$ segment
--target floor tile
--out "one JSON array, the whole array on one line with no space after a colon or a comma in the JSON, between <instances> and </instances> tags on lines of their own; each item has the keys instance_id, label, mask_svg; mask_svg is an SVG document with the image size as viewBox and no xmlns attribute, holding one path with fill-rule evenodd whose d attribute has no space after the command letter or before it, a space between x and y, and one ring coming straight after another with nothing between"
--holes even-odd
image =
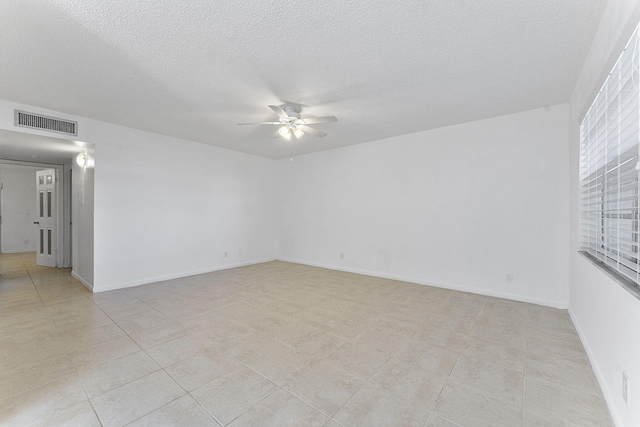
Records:
<instances>
[{"instance_id":1,"label":"floor tile","mask_svg":"<svg viewBox=\"0 0 640 427\"><path fill-rule=\"evenodd\" d=\"M54 415L88 400L81 383L74 376L66 379L58 381L0 400L0 424L4 427L22 427L30 423L35 422Z\"/></svg>"},{"instance_id":2,"label":"floor tile","mask_svg":"<svg viewBox=\"0 0 640 427\"><path fill-rule=\"evenodd\" d=\"M0 374L0 399L6 398L52 382L64 379L71 376L75 376L75 371L66 354L61 354L20 367Z\"/></svg>"},{"instance_id":3,"label":"floor tile","mask_svg":"<svg viewBox=\"0 0 640 427\"><path fill-rule=\"evenodd\" d=\"M412 336L411 339L418 341L425 342L454 351L460 351L465 345L469 337L468 334L459 333L458 330L434 326L434 325L428 323L420 327Z\"/></svg>"},{"instance_id":4,"label":"floor tile","mask_svg":"<svg viewBox=\"0 0 640 427\"><path fill-rule=\"evenodd\" d=\"M470 335L473 337L495 342L507 346L520 350L525 350L525 332L517 329L509 329L498 327L484 325L476 323Z\"/></svg>"},{"instance_id":5,"label":"floor tile","mask_svg":"<svg viewBox=\"0 0 640 427\"><path fill-rule=\"evenodd\" d=\"M221 424L226 425L254 405L278 389L275 384L248 368L242 366L216 379L192 392L191 396L201 405Z\"/></svg>"},{"instance_id":6,"label":"floor tile","mask_svg":"<svg viewBox=\"0 0 640 427\"><path fill-rule=\"evenodd\" d=\"M425 342L410 340L393 357L409 366L416 366L434 372L440 373L448 376L454 366L459 355L459 351L454 351Z\"/></svg>"},{"instance_id":7,"label":"floor tile","mask_svg":"<svg viewBox=\"0 0 640 427\"><path fill-rule=\"evenodd\" d=\"M0 338L18 333L32 331L38 328L47 328L52 326L47 309L40 307L29 310L23 310L13 313L0 313Z\"/></svg>"},{"instance_id":8,"label":"floor tile","mask_svg":"<svg viewBox=\"0 0 640 427\"><path fill-rule=\"evenodd\" d=\"M434 413L432 413L429 417L425 426L423 427L462 427L460 425L450 421Z\"/></svg>"},{"instance_id":9,"label":"floor tile","mask_svg":"<svg viewBox=\"0 0 640 427\"><path fill-rule=\"evenodd\" d=\"M100 365L81 367L77 369L78 375L82 382L90 399L140 378L144 377L156 371L160 370L160 366L156 363L143 351L135 353L116 359Z\"/></svg>"},{"instance_id":10,"label":"floor tile","mask_svg":"<svg viewBox=\"0 0 640 427\"><path fill-rule=\"evenodd\" d=\"M213 344L219 347L224 347L242 338L255 332L253 329L249 328L240 322L227 320L222 322L212 322L197 329L198 331L209 338Z\"/></svg>"},{"instance_id":11,"label":"floor tile","mask_svg":"<svg viewBox=\"0 0 640 427\"><path fill-rule=\"evenodd\" d=\"M147 376L110 391L91 400L101 422L106 427L120 427L157 409L185 394L184 390L179 386L163 371L158 371Z\"/></svg>"},{"instance_id":12,"label":"floor tile","mask_svg":"<svg viewBox=\"0 0 640 427\"><path fill-rule=\"evenodd\" d=\"M308 427L319 427L324 426L328 419L327 417L287 392L280 389L255 405L232 422L229 426L234 427L273 426L284 427L288 426L293 427L303 426Z\"/></svg>"},{"instance_id":13,"label":"floor tile","mask_svg":"<svg viewBox=\"0 0 640 427\"><path fill-rule=\"evenodd\" d=\"M129 427L156 427L163 426L167 427L171 426L206 427L218 427L220 426L191 396L185 395L138 419L127 425Z\"/></svg>"},{"instance_id":14,"label":"floor tile","mask_svg":"<svg viewBox=\"0 0 640 427\"><path fill-rule=\"evenodd\" d=\"M461 354L465 356L489 362L497 363L506 368L522 372L524 372L525 352L515 348L492 341L474 337L470 337L465 346Z\"/></svg>"},{"instance_id":15,"label":"floor tile","mask_svg":"<svg viewBox=\"0 0 640 427\"><path fill-rule=\"evenodd\" d=\"M473 330L477 317L466 312L464 308L462 309L462 313L452 313L450 309L441 308L432 315L429 319L429 324L437 328L450 329L462 334L468 334Z\"/></svg>"},{"instance_id":16,"label":"floor tile","mask_svg":"<svg viewBox=\"0 0 640 427\"><path fill-rule=\"evenodd\" d=\"M280 344L272 338L259 332L256 332L240 338L218 346L219 348L229 355L243 362L250 360L273 349Z\"/></svg>"},{"instance_id":17,"label":"floor tile","mask_svg":"<svg viewBox=\"0 0 640 427\"><path fill-rule=\"evenodd\" d=\"M142 302L134 296L126 289L122 290L118 290L103 292L95 294L91 294L89 298L105 312L109 312L137 305Z\"/></svg>"},{"instance_id":18,"label":"floor tile","mask_svg":"<svg viewBox=\"0 0 640 427\"><path fill-rule=\"evenodd\" d=\"M391 355L398 351L410 338L405 334L399 334L389 330L371 327L367 329L354 338L352 342L364 345L375 350Z\"/></svg>"},{"instance_id":19,"label":"floor tile","mask_svg":"<svg viewBox=\"0 0 640 427\"><path fill-rule=\"evenodd\" d=\"M324 359L329 363L364 380L368 380L384 365L389 358L389 355L369 348L361 344L356 344L352 342L348 342L336 350Z\"/></svg>"},{"instance_id":20,"label":"floor tile","mask_svg":"<svg viewBox=\"0 0 640 427\"><path fill-rule=\"evenodd\" d=\"M329 333L348 339L353 338L364 331L371 326L365 323L352 320L340 319L335 318L324 323L320 327L321 329Z\"/></svg>"},{"instance_id":21,"label":"floor tile","mask_svg":"<svg viewBox=\"0 0 640 427\"><path fill-rule=\"evenodd\" d=\"M593 373L590 365L586 359L569 359L556 357L552 355L531 354L527 354L526 361L526 373L528 376L554 382L557 382L579 390L585 392L597 395L601 394L600 388Z\"/></svg>"},{"instance_id":22,"label":"floor tile","mask_svg":"<svg viewBox=\"0 0 640 427\"><path fill-rule=\"evenodd\" d=\"M4 255L0 292L0 425L91 425L98 422L87 392L113 426L130 421L137 425L195 425L288 423L279 418L286 410L328 427L395 424L435 427L517 426L586 427L611 425L609 414L581 343L567 311L467 293L277 261L150 284L92 295L71 276L69 270L36 266L34 254Z\"/></svg>"},{"instance_id":23,"label":"floor tile","mask_svg":"<svg viewBox=\"0 0 640 427\"><path fill-rule=\"evenodd\" d=\"M279 344L269 351L252 358L247 359L244 363L252 369L279 385L289 384L296 375L303 370L311 366L317 360L313 357L283 344Z\"/></svg>"},{"instance_id":24,"label":"floor tile","mask_svg":"<svg viewBox=\"0 0 640 427\"><path fill-rule=\"evenodd\" d=\"M91 405L88 401L86 401L70 408L61 410L51 416L27 425L26 427L50 427L54 426L59 427L102 427Z\"/></svg>"},{"instance_id":25,"label":"floor tile","mask_svg":"<svg viewBox=\"0 0 640 427\"><path fill-rule=\"evenodd\" d=\"M499 363L496 363L461 355L458 359L454 368L449 377L450 380L484 391L491 394L498 399L511 401L518 404L522 404L524 389L524 375L522 371L508 368Z\"/></svg>"},{"instance_id":26,"label":"floor tile","mask_svg":"<svg viewBox=\"0 0 640 427\"><path fill-rule=\"evenodd\" d=\"M602 397L570 388L560 384L528 377L525 381L526 392L524 405L526 409L543 414L558 420L573 423L581 427L597 427L613 426L607 408Z\"/></svg>"},{"instance_id":27,"label":"floor tile","mask_svg":"<svg viewBox=\"0 0 640 427\"><path fill-rule=\"evenodd\" d=\"M328 416L332 416L364 385L364 381L341 370L325 362L321 362L297 374L285 389Z\"/></svg>"},{"instance_id":28,"label":"floor tile","mask_svg":"<svg viewBox=\"0 0 640 427\"><path fill-rule=\"evenodd\" d=\"M94 345L86 349L76 351L69 354L72 362L76 368L82 368L96 366L127 355L141 351L140 347L127 336L126 336Z\"/></svg>"},{"instance_id":29,"label":"floor tile","mask_svg":"<svg viewBox=\"0 0 640 427\"><path fill-rule=\"evenodd\" d=\"M240 366L240 363L216 348L209 348L187 359L182 360L165 368L165 371L179 384L186 390L191 391Z\"/></svg>"},{"instance_id":30,"label":"floor tile","mask_svg":"<svg viewBox=\"0 0 640 427\"><path fill-rule=\"evenodd\" d=\"M160 366L165 367L186 359L204 350L213 346L209 339L200 334L191 333L174 339L150 348L144 349Z\"/></svg>"},{"instance_id":31,"label":"floor tile","mask_svg":"<svg viewBox=\"0 0 640 427\"><path fill-rule=\"evenodd\" d=\"M16 334L3 337L0 341L0 373L22 367L58 355L66 354L64 348L53 328L48 327L36 332L23 332Z\"/></svg>"},{"instance_id":32,"label":"floor tile","mask_svg":"<svg viewBox=\"0 0 640 427\"><path fill-rule=\"evenodd\" d=\"M87 309L83 309L77 312L72 312L59 317L52 316L54 327L57 331L61 333L80 330L88 330L114 324L113 320L98 308L96 306Z\"/></svg>"},{"instance_id":33,"label":"floor tile","mask_svg":"<svg viewBox=\"0 0 640 427\"><path fill-rule=\"evenodd\" d=\"M130 337L143 349L147 349L164 343L188 334L189 331L177 323L172 322L168 323L163 323L152 328L142 331L130 334Z\"/></svg>"},{"instance_id":34,"label":"floor tile","mask_svg":"<svg viewBox=\"0 0 640 427\"><path fill-rule=\"evenodd\" d=\"M572 360L581 360L588 363L588 357L584 348L580 342L568 342L563 340L559 340L547 337L531 336L527 336L526 341L526 352L530 355L550 356Z\"/></svg>"},{"instance_id":35,"label":"floor tile","mask_svg":"<svg viewBox=\"0 0 640 427\"><path fill-rule=\"evenodd\" d=\"M369 382L392 393L406 401L413 404L418 404L430 409L433 407L447 379L447 375L430 371L414 364L406 364L392 357Z\"/></svg>"},{"instance_id":36,"label":"floor tile","mask_svg":"<svg viewBox=\"0 0 640 427\"><path fill-rule=\"evenodd\" d=\"M345 426L363 427L376 426L392 426L423 427L430 411L423 407L409 404L388 392L367 383L350 401L348 401L333 418Z\"/></svg>"},{"instance_id":37,"label":"floor tile","mask_svg":"<svg viewBox=\"0 0 640 427\"><path fill-rule=\"evenodd\" d=\"M152 313L147 313L136 316L129 317L121 320L117 320L116 322L120 328L128 334L131 334L153 328L174 323L170 318L158 312L150 312Z\"/></svg>"},{"instance_id":38,"label":"floor tile","mask_svg":"<svg viewBox=\"0 0 640 427\"><path fill-rule=\"evenodd\" d=\"M346 339L337 336L329 333L318 330L312 330L312 331L289 341L289 345L302 352L313 356L318 359L324 358L346 342Z\"/></svg>"},{"instance_id":39,"label":"floor tile","mask_svg":"<svg viewBox=\"0 0 640 427\"><path fill-rule=\"evenodd\" d=\"M122 337L126 335L124 331L114 323L96 328L85 330L75 330L59 333L60 338L65 348L67 353L76 353L86 351L89 347L118 338Z\"/></svg>"},{"instance_id":40,"label":"floor tile","mask_svg":"<svg viewBox=\"0 0 640 427\"><path fill-rule=\"evenodd\" d=\"M158 313L154 308L147 304L143 301L135 301L137 303L123 307L115 305L112 310L104 310L107 315L116 322L119 322L131 318L147 314L151 314Z\"/></svg>"},{"instance_id":41,"label":"floor tile","mask_svg":"<svg viewBox=\"0 0 640 427\"><path fill-rule=\"evenodd\" d=\"M442 391L434 408L433 413L462 426L485 427L515 427L522 426L522 405L508 401L497 399L490 394L475 389L452 381L448 381Z\"/></svg>"},{"instance_id":42,"label":"floor tile","mask_svg":"<svg viewBox=\"0 0 640 427\"><path fill-rule=\"evenodd\" d=\"M551 339L563 341L575 345L582 345L573 325L549 325L533 323L528 323L524 333L527 339Z\"/></svg>"},{"instance_id":43,"label":"floor tile","mask_svg":"<svg viewBox=\"0 0 640 427\"><path fill-rule=\"evenodd\" d=\"M547 415L537 412L531 410L525 409L524 412L524 427L578 427L577 425L563 421L558 420L551 417Z\"/></svg>"}]
</instances>

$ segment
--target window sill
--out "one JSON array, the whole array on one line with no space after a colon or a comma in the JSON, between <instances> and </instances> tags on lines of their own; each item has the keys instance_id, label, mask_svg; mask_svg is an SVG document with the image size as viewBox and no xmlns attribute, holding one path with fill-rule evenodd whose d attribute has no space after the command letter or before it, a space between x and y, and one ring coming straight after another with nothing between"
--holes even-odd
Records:
<instances>
[{"instance_id":1,"label":"window sill","mask_svg":"<svg viewBox=\"0 0 640 427\"><path fill-rule=\"evenodd\" d=\"M626 290L637 299L640 300L640 288L637 284L623 276L613 269L601 261L597 259L590 254L584 251L578 251L578 253L585 257L589 261L595 266L602 270L606 274L612 279L622 286Z\"/></svg>"}]
</instances>

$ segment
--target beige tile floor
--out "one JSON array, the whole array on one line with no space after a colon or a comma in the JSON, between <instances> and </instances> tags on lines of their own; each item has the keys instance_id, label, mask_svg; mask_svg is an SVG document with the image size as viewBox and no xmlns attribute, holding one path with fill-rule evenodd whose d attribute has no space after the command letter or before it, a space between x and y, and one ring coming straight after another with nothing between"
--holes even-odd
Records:
<instances>
[{"instance_id":1,"label":"beige tile floor","mask_svg":"<svg viewBox=\"0 0 640 427\"><path fill-rule=\"evenodd\" d=\"M0 282L0 426L124 426L413 426L428 427L527 426L603 427L612 425L604 400L567 312L535 305L281 262L273 262L92 295L64 270L36 267L33 254L3 255Z\"/></svg>"}]
</instances>

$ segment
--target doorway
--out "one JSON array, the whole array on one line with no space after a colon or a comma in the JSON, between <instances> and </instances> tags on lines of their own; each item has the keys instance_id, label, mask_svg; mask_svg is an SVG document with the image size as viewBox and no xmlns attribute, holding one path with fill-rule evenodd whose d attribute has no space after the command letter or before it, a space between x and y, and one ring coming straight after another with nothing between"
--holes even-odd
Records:
<instances>
[{"instance_id":1,"label":"doorway","mask_svg":"<svg viewBox=\"0 0 640 427\"><path fill-rule=\"evenodd\" d=\"M48 239L48 226L43 229L43 250L48 254L48 242L51 242L51 256L55 261L51 264L59 268L74 268L70 273L91 290L93 279L93 182L94 152L93 144L0 129L0 253L22 253L29 257L33 254L34 265L40 239L38 225L33 222L39 222L37 205L36 170L53 169L55 173L52 178L57 194L51 193L51 207L57 214L57 232L51 227L52 238ZM15 179L2 175L2 170L19 169L29 170L29 189L31 196L22 195L23 198L31 198L31 212L24 209L12 209L14 199L10 193L15 189ZM30 225L30 237L20 237L21 246L9 246L7 230L12 221L20 220L23 226ZM48 209L47 190L43 193L44 209ZM80 156L86 161L82 165L77 161ZM0 256L0 275L4 267ZM8 180L12 182L10 190L7 185ZM79 193L83 195L82 200L78 198Z\"/></svg>"},{"instance_id":2,"label":"doorway","mask_svg":"<svg viewBox=\"0 0 640 427\"><path fill-rule=\"evenodd\" d=\"M0 185L2 189L0 207L0 253L5 254L33 254L34 260L39 265L51 267L70 267L70 253L64 245L66 233L70 232L69 227L65 227L64 205L71 203L59 189L63 189L64 181L64 165L53 165L0 160ZM43 183L42 189L38 189L38 173Z\"/></svg>"}]
</instances>

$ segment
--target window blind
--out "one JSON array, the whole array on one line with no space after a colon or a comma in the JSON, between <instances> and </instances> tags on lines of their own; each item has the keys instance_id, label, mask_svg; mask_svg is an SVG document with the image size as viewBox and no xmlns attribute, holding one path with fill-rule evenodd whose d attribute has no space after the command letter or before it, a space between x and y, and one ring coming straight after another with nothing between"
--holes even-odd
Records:
<instances>
[{"instance_id":1,"label":"window blind","mask_svg":"<svg viewBox=\"0 0 640 427\"><path fill-rule=\"evenodd\" d=\"M639 166L638 161L640 117L639 103L640 99L638 63L638 29L636 29L580 125L580 239L581 249L636 284L640 283L639 222Z\"/></svg>"}]
</instances>

